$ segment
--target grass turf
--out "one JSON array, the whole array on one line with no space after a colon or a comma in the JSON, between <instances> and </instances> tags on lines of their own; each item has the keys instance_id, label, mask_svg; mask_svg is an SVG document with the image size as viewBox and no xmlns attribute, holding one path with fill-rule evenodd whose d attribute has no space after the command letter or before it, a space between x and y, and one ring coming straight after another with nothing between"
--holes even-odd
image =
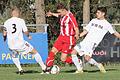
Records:
<instances>
[{"instance_id":1,"label":"grass turf","mask_svg":"<svg viewBox=\"0 0 120 80\"><path fill-rule=\"evenodd\" d=\"M61 72L58 74L52 75L54 74L40 74L41 72L41 68L39 67L33 67L35 66L29 67L23 67L24 70L26 70L26 73L23 75L16 74L17 69L15 68L17 67L12 66L14 67L0 67L0 80L120 80L120 65L117 65L105 66L107 71L108 72L104 74L99 72L99 71L96 67L87 65L84 70L84 73L82 74L73 74L76 69L74 66L69 67L71 66L69 66L61 67Z\"/></svg>"}]
</instances>

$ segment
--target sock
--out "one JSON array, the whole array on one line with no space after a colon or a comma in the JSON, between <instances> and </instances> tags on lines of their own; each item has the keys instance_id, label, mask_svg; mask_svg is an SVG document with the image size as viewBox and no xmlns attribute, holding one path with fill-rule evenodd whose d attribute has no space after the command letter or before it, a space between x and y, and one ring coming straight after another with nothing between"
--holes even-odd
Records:
<instances>
[{"instance_id":1,"label":"sock","mask_svg":"<svg viewBox=\"0 0 120 80\"><path fill-rule=\"evenodd\" d=\"M66 58L65 62L71 64L73 63L72 58L71 56L70 56Z\"/></svg>"},{"instance_id":2,"label":"sock","mask_svg":"<svg viewBox=\"0 0 120 80\"><path fill-rule=\"evenodd\" d=\"M18 69L19 71L23 70L21 67L20 63L19 58L13 58L12 56L12 59L14 63Z\"/></svg>"},{"instance_id":3,"label":"sock","mask_svg":"<svg viewBox=\"0 0 120 80\"><path fill-rule=\"evenodd\" d=\"M87 62L98 67L99 64L92 58Z\"/></svg>"},{"instance_id":4,"label":"sock","mask_svg":"<svg viewBox=\"0 0 120 80\"><path fill-rule=\"evenodd\" d=\"M47 61L46 59L46 64L48 67L53 66L55 54L51 51L48 56Z\"/></svg>"},{"instance_id":5,"label":"sock","mask_svg":"<svg viewBox=\"0 0 120 80\"><path fill-rule=\"evenodd\" d=\"M81 65L78 59L77 55L70 55L72 56L72 60L75 65L77 69L77 70L81 70L82 68L82 63Z\"/></svg>"},{"instance_id":6,"label":"sock","mask_svg":"<svg viewBox=\"0 0 120 80\"><path fill-rule=\"evenodd\" d=\"M83 63L81 59L78 59L78 60L81 66L82 65L83 67Z\"/></svg>"},{"instance_id":7,"label":"sock","mask_svg":"<svg viewBox=\"0 0 120 80\"><path fill-rule=\"evenodd\" d=\"M45 64L43 62L41 57L39 53L35 53L37 54L34 54L34 57L37 63L41 66L42 70L45 70L46 68Z\"/></svg>"}]
</instances>

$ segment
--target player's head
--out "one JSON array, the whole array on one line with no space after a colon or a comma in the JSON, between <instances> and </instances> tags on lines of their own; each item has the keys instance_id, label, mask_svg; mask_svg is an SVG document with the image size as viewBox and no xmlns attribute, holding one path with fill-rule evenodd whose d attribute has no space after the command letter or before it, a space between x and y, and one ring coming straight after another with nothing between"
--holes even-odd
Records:
<instances>
[{"instance_id":1,"label":"player's head","mask_svg":"<svg viewBox=\"0 0 120 80\"><path fill-rule=\"evenodd\" d=\"M61 16L65 16L66 15L68 11L67 7L63 4L62 3L58 3L57 7L57 11Z\"/></svg>"},{"instance_id":2,"label":"player's head","mask_svg":"<svg viewBox=\"0 0 120 80\"><path fill-rule=\"evenodd\" d=\"M20 9L16 8L18 7L13 7L11 11L11 15L14 17L19 17L20 13Z\"/></svg>"},{"instance_id":3,"label":"player's head","mask_svg":"<svg viewBox=\"0 0 120 80\"><path fill-rule=\"evenodd\" d=\"M96 13L96 17L99 19L104 19L107 13L107 11L106 7L98 7Z\"/></svg>"}]
</instances>

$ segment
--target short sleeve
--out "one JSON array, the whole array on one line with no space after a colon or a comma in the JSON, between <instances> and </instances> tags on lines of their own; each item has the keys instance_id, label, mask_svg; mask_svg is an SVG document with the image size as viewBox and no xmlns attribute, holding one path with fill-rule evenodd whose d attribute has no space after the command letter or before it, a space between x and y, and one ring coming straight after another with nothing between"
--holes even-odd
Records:
<instances>
[{"instance_id":1,"label":"short sleeve","mask_svg":"<svg viewBox=\"0 0 120 80\"><path fill-rule=\"evenodd\" d=\"M74 27L78 27L78 25L76 19L72 13L70 13L69 16L72 23Z\"/></svg>"},{"instance_id":2,"label":"short sleeve","mask_svg":"<svg viewBox=\"0 0 120 80\"><path fill-rule=\"evenodd\" d=\"M84 27L82 28L86 30L89 32L90 28L91 28L92 22L94 20L92 20L86 25L88 26Z\"/></svg>"},{"instance_id":3,"label":"short sleeve","mask_svg":"<svg viewBox=\"0 0 120 80\"><path fill-rule=\"evenodd\" d=\"M107 28L111 35L112 34L116 32L116 31L114 27L113 28L111 24L109 24L108 28Z\"/></svg>"},{"instance_id":4,"label":"short sleeve","mask_svg":"<svg viewBox=\"0 0 120 80\"><path fill-rule=\"evenodd\" d=\"M22 26L21 24L23 32L29 31L28 30L24 20L22 20Z\"/></svg>"}]
</instances>

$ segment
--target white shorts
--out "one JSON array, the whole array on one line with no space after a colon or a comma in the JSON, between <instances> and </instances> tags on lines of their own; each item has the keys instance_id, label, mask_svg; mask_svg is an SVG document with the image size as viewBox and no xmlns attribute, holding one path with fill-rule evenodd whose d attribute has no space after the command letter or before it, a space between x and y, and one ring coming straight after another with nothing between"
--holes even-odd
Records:
<instances>
[{"instance_id":1,"label":"white shorts","mask_svg":"<svg viewBox=\"0 0 120 80\"><path fill-rule=\"evenodd\" d=\"M19 49L11 49L11 51L16 52L22 54L26 54L32 51L33 50L33 46L29 43L26 41L24 45L24 46Z\"/></svg>"},{"instance_id":2,"label":"white shorts","mask_svg":"<svg viewBox=\"0 0 120 80\"><path fill-rule=\"evenodd\" d=\"M74 49L78 52L80 56L87 55L91 57L92 57L92 54L95 49L95 48L99 45L93 42L81 42L75 46Z\"/></svg>"}]
</instances>

